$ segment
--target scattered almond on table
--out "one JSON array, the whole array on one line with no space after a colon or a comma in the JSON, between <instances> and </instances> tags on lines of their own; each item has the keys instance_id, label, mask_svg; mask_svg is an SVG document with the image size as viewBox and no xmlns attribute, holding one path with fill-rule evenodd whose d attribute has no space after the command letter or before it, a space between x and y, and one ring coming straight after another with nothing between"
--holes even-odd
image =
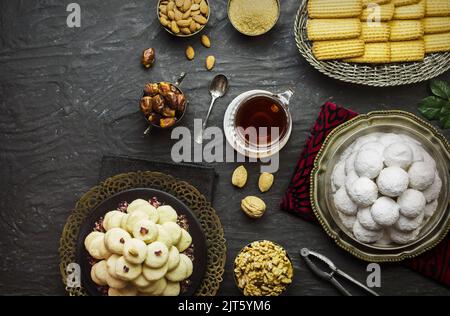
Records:
<instances>
[{"instance_id":1,"label":"scattered almond on table","mask_svg":"<svg viewBox=\"0 0 450 316\"><path fill-rule=\"evenodd\" d=\"M264 193L270 190L274 182L274 178L273 174L267 173L265 172L260 175L259 181L258 185L261 192Z\"/></svg>"},{"instance_id":2,"label":"scattered almond on table","mask_svg":"<svg viewBox=\"0 0 450 316\"><path fill-rule=\"evenodd\" d=\"M192 46L188 46L186 50L186 56L188 60L193 60L195 57L195 51L193 47Z\"/></svg>"},{"instance_id":3,"label":"scattered almond on table","mask_svg":"<svg viewBox=\"0 0 450 316\"><path fill-rule=\"evenodd\" d=\"M201 42L204 47L209 48L211 47L211 42L208 36L206 35L202 35L201 38Z\"/></svg>"},{"instance_id":4,"label":"scattered almond on table","mask_svg":"<svg viewBox=\"0 0 450 316\"><path fill-rule=\"evenodd\" d=\"M210 71L214 68L216 60L214 56L210 55L212 56L208 56L206 60L206 67L208 71Z\"/></svg>"},{"instance_id":5,"label":"scattered almond on table","mask_svg":"<svg viewBox=\"0 0 450 316\"><path fill-rule=\"evenodd\" d=\"M248 177L248 173L245 167L244 166L240 166L233 172L232 179L232 184L237 187L239 188L243 188L246 185Z\"/></svg>"}]
</instances>

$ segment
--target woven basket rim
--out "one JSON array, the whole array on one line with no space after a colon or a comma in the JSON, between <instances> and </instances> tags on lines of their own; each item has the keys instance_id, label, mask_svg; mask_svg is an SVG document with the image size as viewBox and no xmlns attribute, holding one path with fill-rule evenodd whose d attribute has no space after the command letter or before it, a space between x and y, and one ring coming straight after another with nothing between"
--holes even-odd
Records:
<instances>
[{"instance_id":1,"label":"woven basket rim","mask_svg":"<svg viewBox=\"0 0 450 316\"><path fill-rule=\"evenodd\" d=\"M295 40L300 54L316 69L320 72L332 78L349 83L378 87L385 87L406 85L426 81L436 77L444 73L450 69L450 52L441 53L427 54L423 62L403 63L396 63L381 65L359 64L353 64L340 61L320 61L315 58L312 51L311 41L308 40L306 33L306 23L308 19L307 6L308 0L302 0L295 19L294 30Z\"/></svg>"}]
</instances>

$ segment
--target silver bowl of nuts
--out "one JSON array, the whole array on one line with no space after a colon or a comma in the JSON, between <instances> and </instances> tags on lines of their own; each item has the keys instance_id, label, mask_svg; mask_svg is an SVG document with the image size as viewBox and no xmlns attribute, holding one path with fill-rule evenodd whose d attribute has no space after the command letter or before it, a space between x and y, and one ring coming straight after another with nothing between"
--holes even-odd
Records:
<instances>
[{"instance_id":1,"label":"silver bowl of nuts","mask_svg":"<svg viewBox=\"0 0 450 316\"><path fill-rule=\"evenodd\" d=\"M190 37L200 32L205 27L209 20L210 14L210 5L208 0L159 0L157 8L157 15L160 22L166 31L173 35L180 37Z\"/></svg>"},{"instance_id":2,"label":"silver bowl of nuts","mask_svg":"<svg viewBox=\"0 0 450 316\"><path fill-rule=\"evenodd\" d=\"M251 243L245 246L238 254L234 262L234 276L235 282L240 291L246 296L278 296L284 294L292 283L294 278L294 270L291 258L285 249L278 244L267 240L259 240Z\"/></svg>"}]
</instances>

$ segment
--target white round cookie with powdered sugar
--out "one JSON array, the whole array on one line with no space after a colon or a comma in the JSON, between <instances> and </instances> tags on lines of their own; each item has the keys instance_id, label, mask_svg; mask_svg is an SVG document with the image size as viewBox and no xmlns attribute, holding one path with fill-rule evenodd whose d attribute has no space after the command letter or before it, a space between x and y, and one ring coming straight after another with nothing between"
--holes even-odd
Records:
<instances>
[{"instance_id":1,"label":"white round cookie with powdered sugar","mask_svg":"<svg viewBox=\"0 0 450 316\"><path fill-rule=\"evenodd\" d=\"M377 186L373 181L366 177L362 177L354 181L350 188L348 192L349 197L359 206L365 207L370 206L377 200L378 196L378 190Z\"/></svg>"},{"instance_id":2,"label":"white round cookie with powdered sugar","mask_svg":"<svg viewBox=\"0 0 450 316\"><path fill-rule=\"evenodd\" d=\"M389 197L397 197L403 193L408 187L409 181L408 173L400 167L390 167L383 169L380 173L379 177L377 179L377 183L379 191L382 194Z\"/></svg>"},{"instance_id":3,"label":"white round cookie with powdered sugar","mask_svg":"<svg viewBox=\"0 0 450 316\"><path fill-rule=\"evenodd\" d=\"M392 199L388 197L381 197L371 206L371 213L372 217L376 223L382 226L388 227L394 225L398 221L400 214L400 206Z\"/></svg>"},{"instance_id":4,"label":"white round cookie with powdered sugar","mask_svg":"<svg viewBox=\"0 0 450 316\"><path fill-rule=\"evenodd\" d=\"M384 163L389 167L399 167L403 169L407 170L413 161L413 153L411 149L407 144L401 143L394 143L385 148L383 155L385 160Z\"/></svg>"},{"instance_id":5,"label":"white round cookie with powdered sugar","mask_svg":"<svg viewBox=\"0 0 450 316\"><path fill-rule=\"evenodd\" d=\"M400 209L400 213L404 216L410 218L414 218L420 215L424 210L426 204L426 200L422 192L412 189L407 189L397 200L398 205L399 203Z\"/></svg>"},{"instance_id":6,"label":"white round cookie with powdered sugar","mask_svg":"<svg viewBox=\"0 0 450 316\"><path fill-rule=\"evenodd\" d=\"M383 157L375 150L367 149L369 150L359 151L355 158L354 166L355 170L359 177L366 177L370 179L375 179L380 173L384 166L383 163Z\"/></svg>"},{"instance_id":7,"label":"white round cookie with powdered sugar","mask_svg":"<svg viewBox=\"0 0 450 316\"><path fill-rule=\"evenodd\" d=\"M341 212L347 215L356 215L357 211L357 206L351 199L348 195L346 190L345 187L342 187L335 193L334 198L334 203L337 209Z\"/></svg>"}]
</instances>

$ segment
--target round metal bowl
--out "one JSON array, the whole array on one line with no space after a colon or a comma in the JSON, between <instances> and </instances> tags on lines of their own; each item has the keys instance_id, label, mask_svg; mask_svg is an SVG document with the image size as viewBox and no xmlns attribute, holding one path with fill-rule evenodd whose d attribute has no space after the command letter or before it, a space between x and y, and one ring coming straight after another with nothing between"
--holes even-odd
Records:
<instances>
[{"instance_id":1,"label":"round metal bowl","mask_svg":"<svg viewBox=\"0 0 450 316\"><path fill-rule=\"evenodd\" d=\"M172 32L171 30L160 23L163 28L169 33L175 36L180 37L190 37L195 35L201 32L209 22L210 17L211 13L211 6L209 0L205 0L208 5L209 9L208 15L207 17L207 21L203 26L203 27L191 34L181 34L183 33L177 34ZM159 9L161 2L166 1L168 0L159 0L156 9L156 15L159 22L160 20L160 14Z\"/></svg>"},{"instance_id":2,"label":"round metal bowl","mask_svg":"<svg viewBox=\"0 0 450 316\"><path fill-rule=\"evenodd\" d=\"M248 247L252 247L253 244L257 242L267 241L279 247L284 250L289 261L292 267L293 274L292 277L292 282L286 286L286 287L281 295L284 295L288 290L291 286L294 281L295 275L295 271L292 259L287 251L284 247L277 243L272 241L266 240L256 240L244 246L238 253L233 262L233 277L236 286L243 295L244 295L244 291L239 287L239 284L234 271L236 267L235 259L242 253L244 249Z\"/></svg>"},{"instance_id":3,"label":"round metal bowl","mask_svg":"<svg viewBox=\"0 0 450 316\"><path fill-rule=\"evenodd\" d=\"M264 32L259 34L252 34L246 33L241 30L235 25L230 17L230 5L233 0L228 0L227 8L227 12L228 18L233 27L239 32L244 35L254 37L266 34L267 33L276 25L280 17L281 13L281 8L280 1L278 0L276 0L278 8L278 14L276 19L273 25Z\"/></svg>"},{"instance_id":4,"label":"round metal bowl","mask_svg":"<svg viewBox=\"0 0 450 316\"><path fill-rule=\"evenodd\" d=\"M313 170L311 174L311 200L313 211L326 232L342 248L360 259L371 262L396 262L415 257L431 249L444 239L450 228L449 186L450 156L450 146L446 138L437 131L433 126L410 113L401 111L378 111L356 117L333 130L326 139L316 158ZM331 174L342 152L359 137L375 132L392 132L405 134L421 142L424 147L436 160L437 168L443 183L441 194L438 201L438 208L434 214L421 230L418 239L406 245L382 245L376 244L372 245L359 242L347 228L342 224L332 199Z\"/></svg>"}]
</instances>

